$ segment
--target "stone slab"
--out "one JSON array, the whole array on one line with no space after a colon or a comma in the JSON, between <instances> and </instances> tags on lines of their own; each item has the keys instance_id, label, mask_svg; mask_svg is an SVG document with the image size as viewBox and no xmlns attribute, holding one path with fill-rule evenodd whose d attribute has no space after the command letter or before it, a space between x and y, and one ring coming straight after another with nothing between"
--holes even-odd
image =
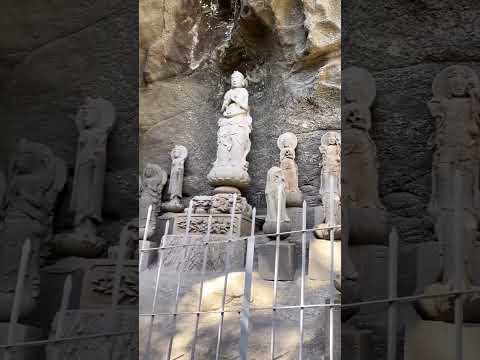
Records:
<instances>
[{"instance_id":1,"label":"stone slab","mask_svg":"<svg viewBox=\"0 0 480 360\"><path fill-rule=\"evenodd\" d=\"M360 246L350 246L351 259L359 276L359 280L361 291L361 297L364 301L368 300L385 299L388 293L388 247L379 245L362 245ZM367 308L363 307L362 310Z\"/></svg>"},{"instance_id":2,"label":"stone slab","mask_svg":"<svg viewBox=\"0 0 480 360\"><path fill-rule=\"evenodd\" d=\"M310 241L308 265L308 277L313 280L330 281L330 261L331 245L329 240L313 239ZM334 241L334 271L336 280L341 274L341 241Z\"/></svg>"},{"instance_id":3,"label":"stone slab","mask_svg":"<svg viewBox=\"0 0 480 360\"><path fill-rule=\"evenodd\" d=\"M455 325L450 323L431 321L426 321L417 319L406 325L405 330L404 360L423 360L427 359L444 360L448 360L455 359ZM463 328L463 360L478 360L480 352L480 324L465 324Z\"/></svg>"},{"instance_id":4,"label":"stone slab","mask_svg":"<svg viewBox=\"0 0 480 360\"><path fill-rule=\"evenodd\" d=\"M107 360L137 359L138 355L138 309L120 309L114 315L113 332L133 332L129 334L109 338L101 337L82 342L70 342L58 345L48 345L46 348L47 359L54 359L53 351L57 351L57 359L84 359ZM68 310L65 314L64 326L60 337L71 337L91 335L111 332L110 323L111 314L109 310L91 310ZM50 336L51 338L55 334L57 317L55 318Z\"/></svg>"},{"instance_id":5,"label":"stone slab","mask_svg":"<svg viewBox=\"0 0 480 360\"><path fill-rule=\"evenodd\" d=\"M191 217L191 225L188 239L184 236L186 232L186 213L172 215L174 216L172 236L166 237L165 242L166 246L173 246L187 243L192 244L198 241L198 246L178 247L173 249L165 250L164 255L163 269L166 271L176 271L191 272L200 271L202 267L208 221L209 214L193 214ZM229 243L215 243L208 246L206 269L207 272L217 272L225 270L226 258L228 254L230 269L231 271L244 269L246 248L246 239L241 241L234 241L236 239L250 235L251 229L251 220L245 217L240 214L236 214L234 218L233 241ZM231 217L227 214L214 214L212 218L212 224L209 242L219 242L229 240L230 236L230 225Z\"/></svg>"},{"instance_id":6,"label":"stone slab","mask_svg":"<svg viewBox=\"0 0 480 360\"><path fill-rule=\"evenodd\" d=\"M45 338L42 329L36 327L17 324L14 329L14 343L19 343L29 341L44 340ZM15 351L11 352L12 355L10 359L13 360L44 359L44 353L42 347L28 347L21 351ZM3 322L0 325L0 344L6 344L8 335L9 327L9 323ZM0 358L3 359L4 353L1 349L0 352Z\"/></svg>"},{"instance_id":7,"label":"stone slab","mask_svg":"<svg viewBox=\"0 0 480 360\"><path fill-rule=\"evenodd\" d=\"M369 360L373 358L373 355L371 351L372 346L371 341L372 332L368 330L358 329L353 326L349 324L342 324L341 335L341 358L351 360Z\"/></svg>"},{"instance_id":8,"label":"stone slab","mask_svg":"<svg viewBox=\"0 0 480 360\"><path fill-rule=\"evenodd\" d=\"M279 248L279 258L278 275L277 279L281 281L290 281L294 280L296 268L296 244L281 241ZM275 264L276 241L271 241L258 247L258 271L262 279L267 280L274 280Z\"/></svg>"},{"instance_id":9,"label":"stone slab","mask_svg":"<svg viewBox=\"0 0 480 360\"><path fill-rule=\"evenodd\" d=\"M69 301L69 308L93 308L109 306L111 299L111 282L115 266L115 262L109 259L89 259L72 257L60 260L56 264L45 267L41 270L41 290L37 317L40 324L51 324L52 320L60 305L65 280L68 275L71 275L72 281L72 290ZM135 306L138 299L138 261L134 260L128 260L124 262L125 268L124 276L122 280L120 304L126 306L130 305ZM126 295L127 292L133 295Z\"/></svg>"}]
</instances>

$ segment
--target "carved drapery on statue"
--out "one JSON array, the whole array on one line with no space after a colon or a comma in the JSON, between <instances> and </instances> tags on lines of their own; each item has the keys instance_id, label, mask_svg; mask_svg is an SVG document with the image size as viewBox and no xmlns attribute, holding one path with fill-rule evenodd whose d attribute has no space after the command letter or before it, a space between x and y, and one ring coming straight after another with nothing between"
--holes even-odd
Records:
<instances>
[{"instance_id":1,"label":"carved drapery on statue","mask_svg":"<svg viewBox=\"0 0 480 360\"><path fill-rule=\"evenodd\" d=\"M54 209L59 192L63 189L66 179L66 170L64 162L55 156L47 146L22 140L19 144L10 164L5 202L5 210L2 227L0 231L0 275L3 279L0 283L0 321L8 321L13 299L20 264L22 248L27 238L31 240L31 250L25 282L24 299L19 314L23 316L32 311L38 298L40 281L39 271L40 249L51 239Z\"/></svg>"},{"instance_id":2,"label":"carved drapery on statue","mask_svg":"<svg viewBox=\"0 0 480 360\"><path fill-rule=\"evenodd\" d=\"M181 201L183 197L182 190L183 190L184 172L185 161L188 155L188 151L187 148L181 145L176 145L171 152L171 156L172 162L169 183L168 191L169 197L169 201L162 206L166 211L173 212L182 212L185 207Z\"/></svg>"},{"instance_id":3,"label":"carved drapery on statue","mask_svg":"<svg viewBox=\"0 0 480 360\"><path fill-rule=\"evenodd\" d=\"M280 150L280 166L283 172L285 181L286 203L287 207L302 207L303 195L299 188L298 181L298 167L295 161L295 152L298 142L297 137L292 133L288 132L283 134L278 138L277 145Z\"/></svg>"},{"instance_id":4,"label":"carved drapery on statue","mask_svg":"<svg viewBox=\"0 0 480 360\"><path fill-rule=\"evenodd\" d=\"M154 164L148 163L145 167L141 181L139 207L139 239L143 239L147 220L148 208L151 204L152 208L151 218L147 235L147 239L153 234L156 228L156 215L157 209L160 205L163 188L167 180L167 173L159 166Z\"/></svg>"},{"instance_id":5,"label":"carved drapery on statue","mask_svg":"<svg viewBox=\"0 0 480 360\"><path fill-rule=\"evenodd\" d=\"M243 75L236 70L231 77L231 82L232 88L226 92L221 110L224 115L218 121L219 128L217 134L217 156L212 169L208 175L209 183L216 188L216 193L227 192L237 192L250 184L250 177L248 173L248 165L247 157L250 151L251 144L249 136L252 130L252 119L249 112L248 97L248 93L245 88L247 83Z\"/></svg>"},{"instance_id":6,"label":"carved drapery on statue","mask_svg":"<svg viewBox=\"0 0 480 360\"><path fill-rule=\"evenodd\" d=\"M280 232L286 232L291 230L291 221L286 212L286 203L285 178L282 169L278 167L272 167L267 174L267 178L265 192L267 207L267 214L263 228L263 233L276 233L277 229L277 220L280 221ZM281 237L287 237L287 235ZM278 219L278 214L280 215Z\"/></svg>"},{"instance_id":7,"label":"carved drapery on statue","mask_svg":"<svg viewBox=\"0 0 480 360\"><path fill-rule=\"evenodd\" d=\"M457 288L456 279L457 271L463 276L462 285L469 289L472 285L472 275L470 271L474 244L477 240L480 204L479 172L480 168L480 99L479 95L480 87L478 76L469 67L456 65L445 69L436 76L432 86L433 97L429 104L429 109L435 121L435 131L432 141L434 152L432 168L432 188L429 211L434 220L435 234L442 248L443 266L440 282L430 285L423 289L426 293L447 292ZM418 307L420 314L429 319L435 320L452 321L454 312L453 303L444 298L420 300ZM480 297L476 295L466 295L464 299L464 322L480 322ZM456 259L457 251L461 251L461 259ZM456 204L460 204L461 208L456 210ZM459 210L462 214L455 214Z\"/></svg>"},{"instance_id":8,"label":"carved drapery on statue","mask_svg":"<svg viewBox=\"0 0 480 360\"><path fill-rule=\"evenodd\" d=\"M331 131L324 134L321 139L321 146L318 148L322 156L321 169L320 194L324 211L323 223L318 225L315 233L318 238L325 239L329 239L329 233L328 224L341 225L341 208L340 204L341 190L341 145L340 134L336 132ZM338 228L335 232L335 238L339 240L341 231ZM328 218L332 215L332 219Z\"/></svg>"},{"instance_id":9,"label":"carved drapery on statue","mask_svg":"<svg viewBox=\"0 0 480 360\"><path fill-rule=\"evenodd\" d=\"M350 210L350 243L355 244L385 244L388 239L387 214L379 198L378 185L378 165L376 151L376 146L370 135L371 125L371 113L370 108L376 96L376 90L375 81L369 72L359 67L350 67L342 72L342 200L342 208Z\"/></svg>"},{"instance_id":10,"label":"carved drapery on statue","mask_svg":"<svg viewBox=\"0 0 480 360\"><path fill-rule=\"evenodd\" d=\"M103 239L97 236L97 225L102 222L102 213L104 184L107 156L107 140L115 121L115 112L112 103L104 99L95 99L86 97L85 103L81 105L75 119L79 134L74 176L73 187L70 204L71 210L74 214L74 233L56 235L55 247L58 252L67 255L90 257L98 256L103 250L105 244Z\"/></svg>"}]
</instances>

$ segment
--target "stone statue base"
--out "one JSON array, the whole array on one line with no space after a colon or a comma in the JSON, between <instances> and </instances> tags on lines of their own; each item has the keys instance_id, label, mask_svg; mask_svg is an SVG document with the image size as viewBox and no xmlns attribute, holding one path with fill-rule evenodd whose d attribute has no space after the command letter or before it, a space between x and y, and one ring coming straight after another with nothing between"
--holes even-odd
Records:
<instances>
[{"instance_id":1,"label":"stone statue base","mask_svg":"<svg viewBox=\"0 0 480 360\"><path fill-rule=\"evenodd\" d=\"M405 326L404 360L423 360L427 359L444 360L448 360L455 359L455 325L448 323L436 321L426 321L417 318ZM463 360L477 360L480 353L480 324L465 324L463 327Z\"/></svg>"},{"instance_id":2,"label":"stone statue base","mask_svg":"<svg viewBox=\"0 0 480 360\"><path fill-rule=\"evenodd\" d=\"M209 215L205 213L195 213L191 215L189 237L185 238L187 214L169 214L171 221L173 217L173 230L171 236L166 237L164 243L167 246L198 242L198 247L192 246L168 250L164 250L163 269L175 271L196 272L201 271L203 260L204 243L206 239L205 236L207 232ZM235 241L228 243L209 244L208 248L206 272L222 272L225 268L225 257L227 254L227 246L229 253L231 270L244 270L246 247L246 241ZM227 214L218 213L212 215L212 219L210 241L223 241L230 238L230 231L231 215ZM236 213L234 219L233 239L250 235L251 229L251 219L240 213Z\"/></svg>"},{"instance_id":3,"label":"stone statue base","mask_svg":"<svg viewBox=\"0 0 480 360\"><path fill-rule=\"evenodd\" d=\"M265 221L264 225L263 226L263 230L264 234L274 234L277 232L277 222L271 221ZM286 232L291 231L292 227L291 222L281 222L280 225L280 232ZM288 238L290 234L285 234L280 236L282 240ZM272 239L274 239L277 237L274 235L272 236L268 236Z\"/></svg>"},{"instance_id":4,"label":"stone statue base","mask_svg":"<svg viewBox=\"0 0 480 360\"><path fill-rule=\"evenodd\" d=\"M341 358L351 360L371 360L373 357L372 351L371 353L372 345L370 339L372 335L371 331L365 330L361 330L356 328L352 325L348 324L341 324Z\"/></svg>"},{"instance_id":5,"label":"stone statue base","mask_svg":"<svg viewBox=\"0 0 480 360\"><path fill-rule=\"evenodd\" d=\"M58 255L67 256L75 256L87 258L94 258L99 256L105 249L106 245L105 240L101 237L96 236L92 238L76 231L72 233L64 233L56 235L52 241L52 246L54 250Z\"/></svg>"},{"instance_id":6,"label":"stone statue base","mask_svg":"<svg viewBox=\"0 0 480 360\"><path fill-rule=\"evenodd\" d=\"M31 341L44 340L45 338L43 331L39 328L31 326L27 326L20 324L16 324L14 330L14 336L13 343L21 343ZM10 360L16 360L40 359L44 358L43 353L43 347L30 346L26 347L12 349ZM0 342L2 345L7 343L7 340L9 328L9 322L0 322ZM3 351L0 351L3 359Z\"/></svg>"},{"instance_id":7,"label":"stone statue base","mask_svg":"<svg viewBox=\"0 0 480 360\"><path fill-rule=\"evenodd\" d=\"M330 238L330 229L328 224L320 224L318 225L317 225L314 232L315 236L319 239L329 240ZM334 231L334 239L336 240L340 240L341 238L341 228L335 228Z\"/></svg>"},{"instance_id":8,"label":"stone statue base","mask_svg":"<svg viewBox=\"0 0 480 360\"><path fill-rule=\"evenodd\" d=\"M51 344L46 347L47 359L88 359L109 360L134 359L138 358L138 308L132 309L122 309L117 311L114 315L113 332L132 332L132 333L120 336L92 338L87 341L68 342L64 344ZM66 310L63 330L60 337L72 337L98 334L111 332L110 315L110 309L100 309L96 310ZM55 319L50 337L55 333L57 319Z\"/></svg>"},{"instance_id":9,"label":"stone statue base","mask_svg":"<svg viewBox=\"0 0 480 360\"><path fill-rule=\"evenodd\" d=\"M310 241L308 265L308 277L312 280L330 281L330 258L331 246L330 241L324 240L312 239ZM339 280L341 272L341 241L334 241L334 265L335 279Z\"/></svg>"},{"instance_id":10,"label":"stone statue base","mask_svg":"<svg viewBox=\"0 0 480 360\"><path fill-rule=\"evenodd\" d=\"M282 241L279 247L279 258L277 279L281 281L293 281L295 276L296 264L296 244ZM258 271L261 278L265 280L274 280L275 268L275 263L276 241L271 241L258 247Z\"/></svg>"},{"instance_id":11,"label":"stone statue base","mask_svg":"<svg viewBox=\"0 0 480 360\"><path fill-rule=\"evenodd\" d=\"M388 239L389 231L387 223L387 213L385 210L377 208L355 208L349 209L350 213L350 230L349 243L352 245L388 245Z\"/></svg>"},{"instance_id":12,"label":"stone statue base","mask_svg":"<svg viewBox=\"0 0 480 360\"><path fill-rule=\"evenodd\" d=\"M298 207L302 207L304 198L302 192L286 192L286 204L287 208Z\"/></svg>"},{"instance_id":13,"label":"stone statue base","mask_svg":"<svg viewBox=\"0 0 480 360\"><path fill-rule=\"evenodd\" d=\"M180 213L184 211L185 207L182 203L178 198L174 198L174 199L166 203L162 204L162 208L165 212Z\"/></svg>"},{"instance_id":14,"label":"stone statue base","mask_svg":"<svg viewBox=\"0 0 480 360\"><path fill-rule=\"evenodd\" d=\"M433 297L419 300L415 305L417 311L424 320L432 320L443 321L453 323L454 321L454 303L451 298L445 297ZM480 323L480 298L479 293L468 294L464 296L463 311L464 323ZM426 287L423 293L428 294L432 294L444 293L453 291L454 288L448 284L436 283ZM473 289L478 289L478 287L474 287Z\"/></svg>"},{"instance_id":15,"label":"stone statue base","mask_svg":"<svg viewBox=\"0 0 480 360\"><path fill-rule=\"evenodd\" d=\"M214 187L231 187L241 189L246 188L250 184L251 180L248 172L243 169L238 167L226 166L214 166L209 173L207 177L210 185Z\"/></svg>"},{"instance_id":16,"label":"stone statue base","mask_svg":"<svg viewBox=\"0 0 480 360\"><path fill-rule=\"evenodd\" d=\"M41 273L41 281L42 287L40 296L37 316L41 324L51 324L54 317L60 306L64 283L67 276L71 274L72 282L72 291L69 304L71 308L81 308L81 309L106 307L111 305L113 277L115 270L116 262L109 259L88 259L76 257L63 258L53 265L42 268ZM138 299L138 260L125 260L119 300L120 306L135 306Z\"/></svg>"}]
</instances>

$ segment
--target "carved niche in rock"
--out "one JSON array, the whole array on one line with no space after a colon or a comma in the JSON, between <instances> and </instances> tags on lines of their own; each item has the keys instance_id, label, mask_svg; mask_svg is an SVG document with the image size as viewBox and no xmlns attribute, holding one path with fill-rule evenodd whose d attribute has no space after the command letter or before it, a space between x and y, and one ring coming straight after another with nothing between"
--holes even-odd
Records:
<instances>
[{"instance_id":1,"label":"carved niche in rock","mask_svg":"<svg viewBox=\"0 0 480 360\"><path fill-rule=\"evenodd\" d=\"M210 185L216 187L215 193L230 193L235 192L240 193L239 189L247 187L250 183L250 177L248 173L249 164L247 159L251 146L251 142L249 137L252 130L252 119L250 115L248 101L249 94L246 88L247 82L242 73L235 71L231 76L231 84L232 88L225 93L221 111L223 115L218 122L219 128L217 134L217 156L213 166L207 177Z\"/></svg>"},{"instance_id":2,"label":"carved niche in rock","mask_svg":"<svg viewBox=\"0 0 480 360\"><path fill-rule=\"evenodd\" d=\"M298 181L298 167L295 161L295 152L298 142L297 137L292 133L288 132L281 135L278 139L277 144L280 150L280 168L282 169L285 181L286 205L288 207L302 207L303 195L299 188Z\"/></svg>"},{"instance_id":3,"label":"carved niche in rock","mask_svg":"<svg viewBox=\"0 0 480 360\"><path fill-rule=\"evenodd\" d=\"M47 146L22 139L19 144L10 164L5 202L5 211L3 221L3 226L0 231L0 275L2 279L0 286L0 321L8 321L11 309L20 264L22 248L27 238L31 241L31 249L25 282L23 301L21 305L20 316L25 316L33 310L38 300L40 283L39 266L41 248L51 239L54 210L58 194L64 187L66 180L66 168L64 162L55 156Z\"/></svg>"}]
</instances>

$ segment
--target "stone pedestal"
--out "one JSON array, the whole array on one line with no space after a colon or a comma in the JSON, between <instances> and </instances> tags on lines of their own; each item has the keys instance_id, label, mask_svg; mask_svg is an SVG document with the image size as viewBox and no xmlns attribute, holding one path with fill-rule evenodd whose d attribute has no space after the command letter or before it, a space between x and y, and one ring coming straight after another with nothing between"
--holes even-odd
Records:
<instances>
[{"instance_id":1,"label":"stone pedestal","mask_svg":"<svg viewBox=\"0 0 480 360\"><path fill-rule=\"evenodd\" d=\"M317 280L326 281L330 280L330 264L331 244L329 240L317 239L313 239L310 241L308 265L308 277L312 280ZM335 278L339 278L341 271L341 241L334 241L334 266Z\"/></svg>"},{"instance_id":2,"label":"stone pedestal","mask_svg":"<svg viewBox=\"0 0 480 360\"><path fill-rule=\"evenodd\" d=\"M389 231L387 223L387 213L384 209L370 208L355 208L349 209L350 213L350 228L349 245L370 245L374 244L379 245L388 245L388 239Z\"/></svg>"},{"instance_id":3,"label":"stone pedestal","mask_svg":"<svg viewBox=\"0 0 480 360\"><path fill-rule=\"evenodd\" d=\"M279 251L278 280L283 281L290 281L294 280L296 265L295 243L283 242L280 242ZM265 280L274 280L275 266L276 241L271 241L258 247L258 270L261 277Z\"/></svg>"},{"instance_id":4,"label":"stone pedestal","mask_svg":"<svg viewBox=\"0 0 480 360\"><path fill-rule=\"evenodd\" d=\"M14 343L20 343L29 341L44 340L45 337L42 330L36 327L28 326L17 324L14 329ZM11 353L11 360L44 359L44 352L42 347L27 347L25 348L15 348ZM8 335L9 323L1 322L0 325L0 344L6 344ZM0 359L1 357L3 360L4 352L0 349Z\"/></svg>"},{"instance_id":5,"label":"stone pedestal","mask_svg":"<svg viewBox=\"0 0 480 360\"><path fill-rule=\"evenodd\" d=\"M190 272L201 271L205 246L206 236L208 225L209 214L192 214L191 218L189 235L188 240L185 236L186 230L187 214L174 214L173 225L173 236L168 236L165 240L166 246L170 246L188 243L193 243L198 242L198 246L181 247L169 250L165 250L163 267L165 271L183 271ZM236 239L250 235L251 229L251 220L239 213L234 215L233 232L233 242L212 244L208 245L207 264L206 268L207 272L222 272L225 268L225 259L228 247L230 262L230 271L243 270L244 268L246 248L246 240L242 241L234 241ZM223 241L230 239L231 214L213 214L212 219L210 242Z\"/></svg>"},{"instance_id":6,"label":"stone pedestal","mask_svg":"<svg viewBox=\"0 0 480 360\"><path fill-rule=\"evenodd\" d=\"M372 345L370 341L371 331L358 329L353 326L349 324L342 324L341 335L341 358L349 360L371 360L373 357L372 350L371 352Z\"/></svg>"},{"instance_id":7,"label":"stone pedestal","mask_svg":"<svg viewBox=\"0 0 480 360\"><path fill-rule=\"evenodd\" d=\"M364 300L375 300L387 298L388 292L388 247L376 245L366 245L362 246L351 246L350 249L351 259L359 276L359 280L361 292L361 298ZM372 309L374 311L378 311L378 305L374 305ZM366 310L369 306L364 306L361 311Z\"/></svg>"},{"instance_id":8,"label":"stone pedestal","mask_svg":"<svg viewBox=\"0 0 480 360\"><path fill-rule=\"evenodd\" d=\"M113 332L127 332L131 331L133 333L120 336L92 338L87 341L70 342L46 346L47 359L84 359L107 360L136 359L138 355L138 312L136 308L126 310L124 309L115 312L114 317ZM73 337L107 333L111 331L110 316L109 310L68 310L65 315L63 332L59 335L62 337ZM50 336L51 338L55 334L57 318L55 319ZM112 352L113 356L109 357Z\"/></svg>"},{"instance_id":9,"label":"stone pedestal","mask_svg":"<svg viewBox=\"0 0 480 360\"><path fill-rule=\"evenodd\" d=\"M41 270L41 290L37 317L40 324L50 324L59 308L62 296L64 283L67 276L71 274L72 284L72 289L69 301L69 308L98 308L110 305L113 286L113 277L115 270L115 261L108 259L88 259L71 257L63 259L51 266L46 267ZM124 269L121 283L119 304L123 306L136 304L138 300L138 261L127 259L124 263Z\"/></svg>"},{"instance_id":10,"label":"stone pedestal","mask_svg":"<svg viewBox=\"0 0 480 360\"><path fill-rule=\"evenodd\" d=\"M423 360L427 359L444 360L448 360L455 359L455 324L436 321L426 321L417 319L406 325L405 330L404 360ZM480 324L465 324L463 328L463 360L478 360L480 352Z\"/></svg>"}]
</instances>

